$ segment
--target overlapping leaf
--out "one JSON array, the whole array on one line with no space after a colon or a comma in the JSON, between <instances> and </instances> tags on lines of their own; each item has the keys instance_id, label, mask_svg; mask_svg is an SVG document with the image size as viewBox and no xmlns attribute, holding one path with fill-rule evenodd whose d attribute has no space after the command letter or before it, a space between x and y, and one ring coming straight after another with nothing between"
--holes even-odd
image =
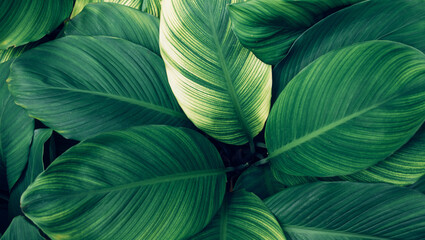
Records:
<instances>
[{"instance_id":1,"label":"overlapping leaf","mask_svg":"<svg viewBox=\"0 0 425 240\"><path fill-rule=\"evenodd\" d=\"M225 199L221 208L218 213L204 230L190 239L208 240L209 239L214 240L218 239L223 240L251 239L284 240L285 238L281 228L275 218L265 205L262 200L255 195L242 190L229 194Z\"/></svg>"},{"instance_id":2,"label":"overlapping leaf","mask_svg":"<svg viewBox=\"0 0 425 240\"><path fill-rule=\"evenodd\" d=\"M304 31L323 18L332 13L345 7L364 0L307 0L303 1L283 0L252 0L246 2L229 5L229 9L234 31L243 45L254 53L261 60L269 64L276 64L283 59L292 44Z\"/></svg>"},{"instance_id":3,"label":"overlapping leaf","mask_svg":"<svg viewBox=\"0 0 425 240\"><path fill-rule=\"evenodd\" d=\"M12 46L19 46L40 39L60 25L71 13L73 5L73 0L63 0L59 1L55 0L22 0L18 1L12 0L2 0L0 3L0 49L6 49Z\"/></svg>"},{"instance_id":4,"label":"overlapping leaf","mask_svg":"<svg viewBox=\"0 0 425 240\"><path fill-rule=\"evenodd\" d=\"M131 126L149 124L190 125L190 123L178 105L168 84L163 62L160 57L143 47L125 40L106 37L68 36L47 43L31 50L22 55L12 64L9 86L18 104L26 108L29 113L66 137L81 140L104 131L123 129Z\"/></svg>"},{"instance_id":5,"label":"overlapping leaf","mask_svg":"<svg viewBox=\"0 0 425 240\"><path fill-rule=\"evenodd\" d=\"M10 219L21 214L22 214L20 206L20 198L22 194L26 189L44 169L43 163L43 159L44 143L48 140L52 133L52 129L35 129L33 139L27 165L20 178L16 184L12 189L10 195L8 206L8 214Z\"/></svg>"},{"instance_id":6,"label":"overlapping leaf","mask_svg":"<svg viewBox=\"0 0 425 240\"><path fill-rule=\"evenodd\" d=\"M39 230L22 216L18 216L16 217L15 217L7 230L4 234L4 235L0 237L0 240L43 240L46 238L43 238L40 234Z\"/></svg>"},{"instance_id":7,"label":"overlapping leaf","mask_svg":"<svg viewBox=\"0 0 425 240\"><path fill-rule=\"evenodd\" d=\"M416 49L398 43L387 41L370 41L328 53L315 61L307 67L290 82L281 94L272 109L266 128L266 141L270 156L272 169L299 176L333 176L350 174L373 165L386 158L407 142L425 121L425 55Z\"/></svg>"},{"instance_id":8,"label":"overlapping leaf","mask_svg":"<svg viewBox=\"0 0 425 240\"><path fill-rule=\"evenodd\" d=\"M214 0L210 1L178 0L163 0L162 5L162 14L160 26L160 49L166 65L168 78L172 89L181 107L196 126L213 137L225 143L240 145L248 142L261 131L269 112L271 87L271 72L270 67L259 60L248 50L242 47L231 30L231 26L226 7L229 3L240 2L240 0Z\"/></svg>"},{"instance_id":9,"label":"overlapping leaf","mask_svg":"<svg viewBox=\"0 0 425 240\"><path fill-rule=\"evenodd\" d=\"M121 38L143 46L159 55L159 19L135 9L118 4L110 3L100 3L87 5L81 13L66 24L63 31L65 35L77 35L100 36L109 36Z\"/></svg>"},{"instance_id":10,"label":"overlapping leaf","mask_svg":"<svg viewBox=\"0 0 425 240\"><path fill-rule=\"evenodd\" d=\"M273 69L273 100L276 100L280 93L289 81L303 69L316 59L330 51L334 50L360 42L375 40L388 40L400 42L414 47L424 52L425 50L425 16L425 0L408 0L388 1L372 0L362 2L346 8L335 13L319 22L302 34L297 40L292 47L286 58Z\"/></svg>"},{"instance_id":11,"label":"overlapping leaf","mask_svg":"<svg viewBox=\"0 0 425 240\"><path fill-rule=\"evenodd\" d=\"M161 11L161 6L162 0L145 0L143 5L141 9L141 10L146 12L154 16L159 17L160 17Z\"/></svg>"},{"instance_id":12,"label":"overlapping leaf","mask_svg":"<svg viewBox=\"0 0 425 240\"><path fill-rule=\"evenodd\" d=\"M131 7L136 9L140 9L146 0L75 0L74 8L70 17L73 18L81 12L85 7L87 5L91 3L95 3L110 2L119 4Z\"/></svg>"},{"instance_id":13,"label":"overlapping leaf","mask_svg":"<svg viewBox=\"0 0 425 240\"><path fill-rule=\"evenodd\" d=\"M165 126L142 126L98 135L75 146L55 160L24 193L21 199L23 212L48 235L54 239L132 239L179 239L191 236L203 229L212 218L219 208L224 195L226 179L224 167L219 155L213 145L201 135L192 130Z\"/></svg>"},{"instance_id":14,"label":"overlapping leaf","mask_svg":"<svg viewBox=\"0 0 425 240\"><path fill-rule=\"evenodd\" d=\"M267 206L275 215L288 239L299 240L339 240L343 239L348 240L371 239L414 240L425 238L425 195L410 189L383 184L354 183L350 182L330 183L315 183L289 188L265 200Z\"/></svg>"}]
</instances>

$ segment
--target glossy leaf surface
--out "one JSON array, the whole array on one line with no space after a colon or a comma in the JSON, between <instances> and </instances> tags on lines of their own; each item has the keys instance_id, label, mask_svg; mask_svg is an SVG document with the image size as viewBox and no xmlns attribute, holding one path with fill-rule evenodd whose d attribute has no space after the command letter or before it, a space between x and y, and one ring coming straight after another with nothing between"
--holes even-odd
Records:
<instances>
[{"instance_id":1,"label":"glossy leaf surface","mask_svg":"<svg viewBox=\"0 0 425 240\"><path fill-rule=\"evenodd\" d=\"M293 175L326 177L350 174L373 165L386 158L406 143L425 121L425 54L406 45L388 41L371 41L328 53L315 61L307 67L290 82L273 106L266 128L266 141L270 156L272 169Z\"/></svg>"},{"instance_id":2,"label":"glossy leaf surface","mask_svg":"<svg viewBox=\"0 0 425 240\"><path fill-rule=\"evenodd\" d=\"M75 146L56 159L35 181L22 196L21 201L23 212L50 237L54 239L132 239L178 239L191 236L203 229L212 218L219 208L224 195L226 179L223 163L215 147L201 135L192 130L167 126L142 126L98 135Z\"/></svg>"},{"instance_id":3,"label":"glossy leaf surface","mask_svg":"<svg viewBox=\"0 0 425 240\"><path fill-rule=\"evenodd\" d=\"M181 107L196 126L211 136L225 143L239 145L246 143L259 133L262 129L269 112L271 92L271 68L259 60L248 50L243 48L232 31L226 5L241 0L217 0L205 1L183 0L163 0L162 5L162 14L160 26L160 49L166 65L168 78L172 89Z\"/></svg>"},{"instance_id":4,"label":"glossy leaf surface","mask_svg":"<svg viewBox=\"0 0 425 240\"><path fill-rule=\"evenodd\" d=\"M190 123L178 105L168 84L162 59L157 55L143 47L125 40L105 37L68 36L44 44L27 52L14 62L8 82L17 103L27 109L30 114L67 138L81 140L102 132L127 128L131 126L149 124L185 125L189 127Z\"/></svg>"}]
</instances>

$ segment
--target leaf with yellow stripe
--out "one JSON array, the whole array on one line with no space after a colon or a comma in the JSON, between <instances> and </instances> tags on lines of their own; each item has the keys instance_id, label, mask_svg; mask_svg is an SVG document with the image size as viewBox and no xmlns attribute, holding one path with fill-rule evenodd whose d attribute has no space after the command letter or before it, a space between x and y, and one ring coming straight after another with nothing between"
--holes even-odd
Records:
<instances>
[{"instance_id":1,"label":"leaf with yellow stripe","mask_svg":"<svg viewBox=\"0 0 425 240\"><path fill-rule=\"evenodd\" d=\"M82 239L86 240L109 239L131 240L146 239L181 239L194 235L206 226L218 210L224 197L226 180L225 170L219 154L212 143L200 134L192 130L167 126L152 125L132 128L125 130L100 134L73 147L56 159L28 188L21 197L21 204L23 212L52 239Z\"/></svg>"},{"instance_id":2,"label":"leaf with yellow stripe","mask_svg":"<svg viewBox=\"0 0 425 240\"><path fill-rule=\"evenodd\" d=\"M180 105L188 117L197 127L216 139L225 143L239 145L249 142L261 131L269 113L271 93L271 67L263 63L241 45L232 31L228 12L226 6L231 3L240 2L242 0L216 0L206 1L184 0L163 0L160 27L160 48L166 67L168 78L172 89Z\"/></svg>"}]
</instances>

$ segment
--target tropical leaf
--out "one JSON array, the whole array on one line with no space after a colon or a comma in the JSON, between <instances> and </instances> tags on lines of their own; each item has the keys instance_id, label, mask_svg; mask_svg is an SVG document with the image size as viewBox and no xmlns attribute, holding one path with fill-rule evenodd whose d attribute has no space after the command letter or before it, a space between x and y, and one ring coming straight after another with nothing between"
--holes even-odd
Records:
<instances>
[{"instance_id":1,"label":"tropical leaf","mask_svg":"<svg viewBox=\"0 0 425 240\"><path fill-rule=\"evenodd\" d=\"M154 16L159 17L160 17L161 13L161 4L162 0L145 0L141 10L146 12Z\"/></svg>"},{"instance_id":2,"label":"tropical leaf","mask_svg":"<svg viewBox=\"0 0 425 240\"><path fill-rule=\"evenodd\" d=\"M179 239L191 236L203 229L218 210L224 196L226 179L225 170L218 152L212 144L200 134L192 130L167 126L143 126L120 131L100 134L75 146L60 156L48 167L22 195L21 204L23 212L52 239L132 239Z\"/></svg>"},{"instance_id":3,"label":"tropical leaf","mask_svg":"<svg viewBox=\"0 0 425 240\"><path fill-rule=\"evenodd\" d=\"M52 133L52 129L35 129L33 139L27 165L19 180L12 189L10 195L8 206L8 214L10 219L22 214L20 206L20 198L22 194L26 189L44 169L43 165L43 161L44 143L48 140Z\"/></svg>"},{"instance_id":4,"label":"tropical leaf","mask_svg":"<svg viewBox=\"0 0 425 240\"><path fill-rule=\"evenodd\" d=\"M225 239L227 240L250 239L284 240L285 238L281 228L275 218L265 205L261 199L252 193L249 193L243 190L233 192L226 196L221 208L217 214L204 230L190 239L208 240Z\"/></svg>"},{"instance_id":5,"label":"tropical leaf","mask_svg":"<svg viewBox=\"0 0 425 240\"><path fill-rule=\"evenodd\" d=\"M388 40L400 42L414 47L424 52L425 50L425 16L425 0L408 0L388 1L372 0L362 2L346 8L333 14L319 22L302 34L293 45L286 58L273 69L273 100L275 100L291 79L316 59L330 51L342 48L356 43L373 40Z\"/></svg>"},{"instance_id":6,"label":"tropical leaf","mask_svg":"<svg viewBox=\"0 0 425 240\"><path fill-rule=\"evenodd\" d=\"M18 216L13 219L13 220L11 224L4 234L0 239L1 240L43 240L46 238L43 238L40 234L39 230L22 216Z\"/></svg>"},{"instance_id":7,"label":"tropical leaf","mask_svg":"<svg viewBox=\"0 0 425 240\"><path fill-rule=\"evenodd\" d=\"M330 183L320 182L289 188L265 200L266 205L275 215L288 239L317 240L349 240L372 239L415 240L425 238L425 195L409 189L385 184L355 183L349 182Z\"/></svg>"},{"instance_id":8,"label":"tropical leaf","mask_svg":"<svg viewBox=\"0 0 425 240\"><path fill-rule=\"evenodd\" d=\"M411 138L409 142L404 145L389 157L373 166L350 175L344 176L338 177L343 180L363 182L384 182L401 185L406 185L415 183L421 176L425 174L425 125L423 125L415 135Z\"/></svg>"},{"instance_id":9,"label":"tropical leaf","mask_svg":"<svg viewBox=\"0 0 425 240\"><path fill-rule=\"evenodd\" d=\"M8 61L0 64L0 134L0 169L3 168L6 172L8 187L10 191L19 178L27 163L30 146L32 140L34 124L33 119L28 116L25 110L15 104L13 99L9 92L8 87L5 80L9 74L9 67L12 61Z\"/></svg>"},{"instance_id":10,"label":"tropical leaf","mask_svg":"<svg viewBox=\"0 0 425 240\"><path fill-rule=\"evenodd\" d=\"M239 177L234 187L235 190L239 190L244 189L255 194L262 199L266 198L279 192L285 188L285 185L282 184L274 179L269 164L265 165L257 166L252 166L244 171Z\"/></svg>"},{"instance_id":11,"label":"tropical leaf","mask_svg":"<svg viewBox=\"0 0 425 240\"><path fill-rule=\"evenodd\" d=\"M425 176L422 177L416 182L410 186L409 187L423 193L425 193Z\"/></svg>"},{"instance_id":12,"label":"tropical leaf","mask_svg":"<svg viewBox=\"0 0 425 240\"><path fill-rule=\"evenodd\" d=\"M162 14L160 26L160 47L167 71L168 79L172 89L181 107L196 126L211 136L225 143L239 145L249 142L261 131L268 115L270 106L271 78L270 66L263 63L239 43L232 31L226 5L241 0L219 0L205 1L183 0L163 0L162 5Z\"/></svg>"},{"instance_id":13,"label":"tropical leaf","mask_svg":"<svg viewBox=\"0 0 425 240\"><path fill-rule=\"evenodd\" d=\"M157 55L145 48L125 40L106 37L68 36L47 43L30 50L19 57L12 66L9 82L9 87L18 104L26 108L30 115L40 120L46 125L68 138L81 140L93 135L106 131L123 129L131 126L149 124L190 125L189 121L179 107L168 84L162 59Z\"/></svg>"},{"instance_id":14,"label":"tropical leaf","mask_svg":"<svg viewBox=\"0 0 425 240\"><path fill-rule=\"evenodd\" d=\"M6 49L12 46L19 46L34 41L38 40L57 27L68 17L71 12L73 4L73 0L63 0L59 1L55 0L22 0L18 1L12 0L2 0L0 3L0 49Z\"/></svg>"},{"instance_id":15,"label":"tropical leaf","mask_svg":"<svg viewBox=\"0 0 425 240\"><path fill-rule=\"evenodd\" d=\"M85 7L87 5L91 3L95 3L110 2L119 4L131 7L137 9L141 8L141 7L145 0L75 0L75 2L73 10L71 14L70 18L73 18L81 12Z\"/></svg>"},{"instance_id":16,"label":"tropical leaf","mask_svg":"<svg viewBox=\"0 0 425 240\"><path fill-rule=\"evenodd\" d=\"M250 50L260 59L266 63L274 65L284 58L292 44L303 32L323 18L336 11L355 3L363 1L364 0L306 0L302 1L294 0L253 0L229 5L229 9L234 31L241 43Z\"/></svg>"},{"instance_id":17,"label":"tropical leaf","mask_svg":"<svg viewBox=\"0 0 425 240\"><path fill-rule=\"evenodd\" d=\"M159 19L135 9L118 4L110 3L101 3L97 4L88 4L81 13L66 24L63 31L65 35L77 35L100 36L110 36L125 39L142 46L160 55L159 46Z\"/></svg>"},{"instance_id":18,"label":"tropical leaf","mask_svg":"<svg viewBox=\"0 0 425 240\"><path fill-rule=\"evenodd\" d=\"M272 176L270 176L270 178L274 178L275 180L276 181L283 185L287 187L291 187L300 185L319 181L319 178L306 176L299 176L291 175L277 169L273 169L272 173L271 171ZM340 181L340 179L337 180Z\"/></svg>"},{"instance_id":19,"label":"tropical leaf","mask_svg":"<svg viewBox=\"0 0 425 240\"><path fill-rule=\"evenodd\" d=\"M407 142L425 121L425 56L422 52L403 44L387 41L370 41L331 52L319 58L297 75L285 88L274 105L267 123L265 136L272 169L299 176L319 176L326 177L350 174L373 165L389 156Z\"/></svg>"}]
</instances>

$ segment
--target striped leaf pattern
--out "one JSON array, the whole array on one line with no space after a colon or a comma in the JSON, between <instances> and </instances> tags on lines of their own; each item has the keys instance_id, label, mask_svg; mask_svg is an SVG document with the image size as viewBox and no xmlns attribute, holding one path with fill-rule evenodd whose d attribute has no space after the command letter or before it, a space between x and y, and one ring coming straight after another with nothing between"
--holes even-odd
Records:
<instances>
[{"instance_id":1,"label":"striped leaf pattern","mask_svg":"<svg viewBox=\"0 0 425 240\"><path fill-rule=\"evenodd\" d=\"M59 1L55 0L2 0L0 3L0 50L8 48L12 46L18 46L23 45L29 42L35 41L40 39L60 25L71 13L73 4L73 0L63 0Z\"/></svg>"},{"instance_id":2,"label":"striped leaf pattern","mask_svg":"<svg viewBox=\"0 0 425 240\"><path fill-rule=\"evenodd\" d=\"M96 3L109 2L116 3L122 5L123 5L137 9L140 9L146 0L75 0L74 8L73 9L70 18L73 18L81 12L85 7L87 5L91 3Z\"/></svg>"},{"instance_id":3,"label":"striped leaf pattern","mask_svg":"<svg viewBox=\"0 0 425 240\"><path fill-rule=\"evenodd\" d=\"M14 218L9 227L6 231L3 236L0 236L0 240L46 240L40 234L39 230L27 220L22 216L18 216Z\"/></svg>"},{"instance_id":4,"label":"striped leaf pattern","mask_svg":"<svg viewBox=\"0 0 425 240\"><path fill-rule=\"evenodd\" d=\"M265 200L265 204L271 210L278 220L287 238L293 240L364 240L368 239L385 240L416 240L425 238L425 195L411 189L382 184L358 183L346 182L332 183L320 182L289 188Z\"/></svg>"},{"instance_id":5,"label":"striped leaf pattern","mask_svg":"<svg viewBox=\"0 0 425 240\"><path fill-rule=\"evenodd\" d=\"M273 70L273 101L276 100L280 93L285 87L299 72L318 58L328 52L342 48L356 43L374 40L390 40L406 44L425 52L425 41L423 41L425 34L425 0L408 0L388 1L372 0L359 3L341 10L333 14L319 22L302 34L293 45L286 58L277 65Z\"/></svg>"},{"instance_id":6,"label":"striped leaf pattern","mask_svg":"<svg viewBox=\"0 0 425 240\"><path fill-rule=\"evenodd\" d=\"M145 0L141 10L146 12L154 16L159 17L160 17L161 13L161 6L162 0Z\"/></svg>"},{"instance_id":7,"label":"striped leaf pattern","mask_svg":"<svg viewBox=\"0 0 425 240\"><path fill-rule=\"evenodd\" d=\"M109 239L135 240L140 239L182 239L193 235L203 229L219 209L224 196L226 179L225 169L217 150L205 137L192 130L167 126L152 125L132 128L126 130L100 134L75 146L56 159L29 187L22 196L21 203L23 212L52 239L82 239L86 240Z\"/></svg>"},{"instance_id":8,"label":"striped leaf pattern","mask_svg":"<svg viewBox=\"0 0 425 240\"><path fill-rule=\"evenodd\" d=\"M363 0L307 0L303 1L291 0L252 0L246 2L229 5L229 10L234 30L238 38L244 46L250 50L260 59L266 63L274 65L284 58L292 44L304 31L325 17L340 9Z\"/></svg>"},{"instance_id":9,"label":"striped leaf pattern","mask_svg":"<svg viewBox=\"0 0 425 240\"><path fill-rule=\"evenodd\" d=\"M238 2L242 0L216 0L206 1L184 0L163 0L162 5L162 15L160 25L160 46L171 88L183 110L196 126L211 136L225 143L239 145L249 142L261 131L269 112L271 92L271 68L259 60L248 50L243 48L232 31L226 5L232 3Z\"/></svg>"},{"instance_id":10,"label":"striped leaf pattern","mask_svg":"<svg viewBox=\"0 0 425 240\"><path fill-rule=\"evenodd\" d=\"M285 238L281 228L275 218L262 201L261 199L252 193L249 193L243 190L233 192L226 196L221 208L218 213L207 227L198 234L190 238L193 240L197 239L202 240L214 240L218 239L223 240L253 239L276 240L285 240Z\"/></svg>"},{"instance_id":11,"label":"striped leaf pattern","mask_svg":"<svg viewBox=\"0 0 425 240\"><path fill-rule=\"evenodd\" d=\"M387 41L370 41L331 52L319 58L297 75L285 88L273 107L265 131L267 147L270 154L272 169L293 175L326 177L350 174L373 165L385 159L407 142L421 126L425 119L425 56L422 52L403 44Z\"/></svg>"},{"instance_id":12,"label":"striped leaf pattern","mask_svg":"<svg viewBox=\"0 0 425 240\"><path fill-rule=\"evenodd\" d=\"M425 194L425 176L424 176L422 177L418 180L418 181L411 185L409 187L413 189L423 193Z\"/></svg>"},{"instance_id":13,"label":"striped leaf pattern","mask_svg":"<svg viewBox=\"0 0 425 240\"><path fill-rule=\"evenodd\" d=\"M167 81L164 64L161 58L144 47L125 40L106 37L68 36L44 44L25 53L16 60L12 67L9 81L9 87L18 104L24 107L31 115L66 137L77 140L81 140L102 132L127 128L127 127L148 124L162 124L184 126L190 126L190 122L183 113L173 95Z\"/></svg>"},{"instance_id":14,"label":"striped leaf pattern","mask_svg":"<svg viewBox=\"0 0 425 240\"><path fill-rule=\"evenodd\" d=\"M110 36L124 39L140 45L159 55L159 19L135 9L118 4L112 3L100 3L96 4L88 4L80 14L67 23L63 30L64 35L75 35L98 36Z\"/></svg>"}]
</instances>

